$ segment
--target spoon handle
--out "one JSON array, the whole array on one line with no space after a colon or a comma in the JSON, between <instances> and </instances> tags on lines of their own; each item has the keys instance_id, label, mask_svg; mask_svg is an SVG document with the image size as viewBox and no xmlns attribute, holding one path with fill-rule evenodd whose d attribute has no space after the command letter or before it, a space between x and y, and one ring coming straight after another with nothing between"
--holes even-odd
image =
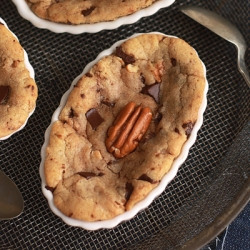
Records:
<instances>
[{"instance_id":1,"label":"spoon handle","mask_svg":"<svg viewBox=\"0 0 250 250\"><path fill-rule=\"evenodd\" d=\"M249 87L250 87L250 77L245 63L244 56L245 52L242 53L242 50L238 50L238 68L240 72L244 78Z\"/></svg>"}]
</instances>

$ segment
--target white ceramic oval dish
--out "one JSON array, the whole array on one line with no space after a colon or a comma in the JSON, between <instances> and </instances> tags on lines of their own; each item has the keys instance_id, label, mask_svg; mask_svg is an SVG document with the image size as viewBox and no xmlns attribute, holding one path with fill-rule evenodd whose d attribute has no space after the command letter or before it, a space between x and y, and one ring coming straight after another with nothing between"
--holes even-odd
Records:
<instances>
[{"instance_id":1,"label":"white ceramic oval dish","mask_svg":"<svg viewBox=\"0 0 250 250\"><path fill-rule=\"evenodd\" d=\"M24 62L26 67L30 73L30 77L34 79L35 77L35 75L34 70L29 61L27 53L23 48L24 54ZM30 116L34 113L35 109L35 106L34 109L30 112L28 117L27 118L25 122L19 129L8 135L4 137L0 137L0 140L5 140L7 139L14 134L19 131L23 129L27 123ZM9 29L5 21L1 18L0 17L0 22L4 24L17 40L18 40L17 36Z\"/></svg>"},{"instance_id":2,"label":"white ceramic oval dish","mask_svg":"<svg viewBox=\"0 0 250 250\"><path fill-rule=\"evenodd\" d=\"M57 209L53 202L53 193L45 188L46 184L44 170L44 164L45 160L46 148L49 142L49 138L51 129L53 123L58 120L58 117L62 109L65 105L68 97L70 93L74 86L82 76L86 73L104 56L112 54L117 46L121 45L124 41L142 34L139 33L132 36L127 39L116 42L112 47L100 53L94 61L90 62L79 76L75 78L70 87L68 91L63 95L61 100L60 105L53 114L50 126L47 129L45 133L45 141L42 147L41 153L40 175L42 182L42 191L44 195L47 199L50 207L54 214L58 216L67 224L71 226L75 226L83 228L89 230L94 230L106 228L110 229L116 226L123 221L131 219L140 211L146 208L151 204L153 200L161 194L169 183L176 175L179 168L187 158L189 150L194 143L196 139L198 131L202 125L203 121L203 114L206 108L207 104L207 98L208 84L207 79L206 82L205 87L203 95L203 100L199 111L197 120L190 136L184 145L180 154L174 161L172 166L168 173L163 177L158 186L149 193L143 200L139 202L129 211L124 212L124 213L113 218L112 219L94 222L88 222L75 219L67 217ZM202 63L204 70L204 74L206 80L206 69L205 66L202 61ZM172 37L158 32L151 32L155 34L160 34L165 36Z\"/></svg>"},{"instance_id":3,"label":"white ceramic oval dish","mask_svg":"<svg viewBox=\"0 0 250 250\"><path fill-rule=\"evenodd\" d=\"M154 3L150 6L127 16L121 17L113 21L106 22L102 22L91 24L84 24L74 25L58 23L53 22L40 18L33 13L25 1L26 0L12 0L16 6L20 15L25 19L31 22L35 26L42 29L47 29L53 32L57 33L61 33L65 32L73 34L80 34L85 32L90 33L94 33L98 32L102 30L110 30L115 29L122 25L131 24L136 22L143 17L152 15L158 11L159 9L167 7L173 4L176 0L159 0Z\"/></svg>"}]
</instances>

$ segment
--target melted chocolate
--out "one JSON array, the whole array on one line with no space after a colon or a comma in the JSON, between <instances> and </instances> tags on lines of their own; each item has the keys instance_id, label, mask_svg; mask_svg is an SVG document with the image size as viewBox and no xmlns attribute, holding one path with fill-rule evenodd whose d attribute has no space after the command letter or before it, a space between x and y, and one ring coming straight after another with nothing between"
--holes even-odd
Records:
<instances>
[{"instance_id":1,"label":"melted chocolate","mask_svg":"<svg viewBox=\"0 0 250 250\"><path fill-rule=\"evenodd\" d=\"M94 6L90 7L89 9L83 10L82 9L82 13L81 11L82 15L86 16L90 15L95 8Z\"/></svg>"},{"instance_id":2,"label":"melted chocolate","mask_svg":"<svg viewBox=\"0 0 250 250\"><path fill-rule=\"evenodd\" d=\"M116 54L117 56L122 58L126 65L127 64L131 64L135 62L135 60L134 56L128 55L127 54L123 52L121 47L117 47L116 50Z\"/></svg>"},{"instance_id":3,"label":"melted chocolate","mask_svg":"<svg viewBox=\"0 0 250 250\"><path fill-rule=\"evenodd\" d=\"M145 174L144 174L140 176L138 180L141 180L149 182L152 184L157 183L155 181Z\"/></svg>"},{"instance_id":4,"label":"melted chocolate","mask_svg":"<svg viewBox=\"0 0 250 250\"><path fill-rule=\"evenodd\" d=\"M88 110L86 114L85 114L88 121L94 130L105 120L103 119L95 108Z\"/></svg>"},{"instance_id":5,"label":"melted chocolate","mask_svg":"<svg viewBox=\"0 0 250 250\"><path fill-rule=\"evenodd\" d=\"M159 123L161 120L163 116L162 113L158 112L157 112L155 116L154 121L155 123Z\"/></svg>"},{"instance_id":6,"label":"melted chocolate","mask_svg":"<svg viewBox=\"0 0 250 250\"><path fill-rule=\"evenodd\" d=\"M174 68L177 64L177 62L175 58L171 58L171 63L173 67L174 65Z\"/></svg>"},{"instance_id":7,"label":"melted chocolate","mask_svg":"<svg viewBox=\"0 0 250 250\"><path fill-rule=\"evenodd\" d=\"M154 98L154 99L158 104L159 102L159 97L160 83L156 83L151 85L146 85L142 88L141 92L142 94L146 94Z\"/></svg>"},{"instance_id":8,"label":"melted chocolate","mask_svg":"<svg viewBox=\"0 0 250 250\"><path fill-rule=\"evenodd\" d=\"M194 123L190 122L188 123L182 125L182 126L185 130L185 135L186 133L187 137L189 137L193 129L194 125Z\"/></svg>"},{"instance_id":9,"label":"melted chocolate","mask_svg":"<svg viewBox=\"0 0 250 250\"><path fill-rule=\"evenodd\" d=\"M150 132L148 133L142 138L141 143L143 144L150 140L151 139L155 136L155 133L154 132Z\"/></svg>"},{"instance_id":10,"label":"melted chocolate","mask_svg":"<svg viewBox=\"0 0 250 250\"><path fill-rule=\"evenodd\" d=\"M175 128L174 131L175 132L179 134L180 134L180 132L178 128Z\"/></svg>"},{"instance_id":11,"label":"melted chocolate","mask_svg":"<svg viewBox=\"0 0 250 250\"><path fill-rule=\"evenodd\" d=\"M69 118L73 118L75 116L74 111L72 108L70 109Z\"/></svg>"},{"instance_id":12,"label":"melted chocolate","mask_svg":"<svg viewBox=\"0 0 250 250\"><path fill-rule=\"evenodd\" d=\"M6 104L7 100L9 96L10 91L10 87L8 86L0 86L0 104Z\"/></svg>"},{"instance_id":13,"label":"melted chocolate","mask_svg":"<svg viewBox=\"0 0 250 250\"><path fill-rule=\"evenodd\" d=\"M92 76L92 74L88 72L88 73L85 74L86 76L91 78Z\"/></svg>"},{"instance_id":14,"label":"melted chocolate","mask_svg":"<svg viewBox=\"0 0 250 250\"><path fill-rule=\"evenodd\" d=\"M141 72L140 77L141 82L145 84L145 78Z\"/></svg>"},{"instance_id":15,"label":"melted chocolate","mask_svg":"<svg viewBox=\"0 0 250 250\"><path fill-rule=\"evenodd\" d=\"M93 177L102 176L105 174L101 172L98 174L96 174L92 172L79 172L76 174L78 174L87 179L88 180Z\"/></svg>"},{"instance_id":16,"label":"melted chocolate","mask_svg":"<svg viewBox=\"0 0 250 250\"><path fill-rule=\"evenodd\" d=\"M51 187L46 185L45 188L53 193L55 189L56 188Z\"/></svg>"},{"instance_id":17,"label":"melted chocolate","mask_svg":"<svg viewBox=\"0 0 250 250\"><path fill-rule=\"evenodd\" d=\"M126 188L125 199L128 201L132 193L134 188L133 187L131 183L126 183L126 186L125 190Z\"/></svg>"},{"instance_id":18,"label":"melted chocolate","mask_svg":"<svg viewBox=\"0 0 250 250\"><path fill-rule=\"evenodd\" d=\"M102 100L101 103L109 107L114 107L115 105L115 103L113 103L108 100Z\"/></svg>"}]
</instances>

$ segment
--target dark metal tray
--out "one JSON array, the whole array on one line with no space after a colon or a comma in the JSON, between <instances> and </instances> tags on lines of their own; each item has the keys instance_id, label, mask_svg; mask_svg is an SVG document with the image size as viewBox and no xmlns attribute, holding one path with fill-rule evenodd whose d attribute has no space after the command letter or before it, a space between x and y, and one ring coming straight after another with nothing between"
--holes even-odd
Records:
<instances>
[{"instance_id":1,"label":"dark metal tray","mask_svg":"<svg viewBox=\"0 0 250 250\"><path fill-rule=\"evenodd\" d=\"M17 36L29 56L30 61L35 70L35 76L39 89L39 95L36 109L25 128L5 141L0 141L0 168L16 183L23 195L25 203L24 211L20 217L12 220L0 222L0 249L178 249L199 249L215 237L240 211L249 199L250 153L250 90L237 70L236 55L236 48L229 43L197 23L179 11L181 5L194 5L204 7L221 14L237 26L243 34L249 46L250 43L249 1L239 0L201 0L177 0L171 7L162 9L152 16L143 18L134 24L122 26L114 30L106 30L92 34L84 33L77 36L65 33L57 34L47 30L38 29L19 15L14 4L8 0L0 0L0 17L4 19L10 28ZM48 204L41 191L41 182L39 174L40 152L44 139L44 133L50 122L52 114L59 104L62 95L69 87L73 79L81 73L84 67L102 51L117 41L128 37L135 33L157 31L182 38L196 49L207 68L207 76L209 84L208 103L204 118L204 122L195 144L191 149L187 160L181 167L175 179L169 184L164 193L147 208L130 221L124 222L110 230L88 231L67 225L50 211ZM245 56L247 65L250 70L250 50L248 49Z\"/></svg>"}]
</instances>

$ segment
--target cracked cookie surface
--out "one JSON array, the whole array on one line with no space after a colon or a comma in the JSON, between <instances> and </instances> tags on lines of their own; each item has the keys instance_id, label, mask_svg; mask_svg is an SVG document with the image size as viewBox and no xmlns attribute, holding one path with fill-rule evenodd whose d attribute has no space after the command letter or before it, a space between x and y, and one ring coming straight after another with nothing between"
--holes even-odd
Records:
<instances>
[{"instance_id":1,"label":"cracked cookie surface","mask_svg":"<svg viewBox=\"0 0 250 250\"><path fill-rule=\"evenodd\" d=\"M0 23L0 33L1 37L0 42L0 138L7 136L18 130L26 121L30 113L34 110L37 97L37 86L34 80L30 77L30 73L25 65L24 58L24 51L18 40L13 35L4 24Z\"/></svg>"},{"instance_id":2,"label":"cracked cookie surface","mask_svg":"<svg viewBox=\"0 0 250 250\"><path fill-rule=\"evenodd\" d=\"M79 0L25 0L33 12L38 16L44 19L59 23L78 24L87 24L100 22L105 21L111 21L123 16L126 16L147 7L153 4L156 0L115 0L89 0L85 1Z\"/></svg>"},{"instance_id":3,"label":"cracked cookie surface","mask_svg":"<svg viewBox=\"0 0 250 250\"><path fill-rule=\"evenodd\" d=\"M128 40L121 44L112 55L105 56L90 69L77 83L72 90L57 120L52 126L49 143L46 150L45 173L47 189L52 190L54 198L54 203L66 216L87 221L95 221L109 219L130 209L149 194L159 183L164 175L169 171L174 160L180 153L183 145L187 140L197 119L198 113L203 97L205 82L205 73L201 62L195 50L184 41L178 38L167 37L159 34L143 34ZM105 141L110 127L115 127L114 122L127 104L133 102L138 106L147 107L147 114L153 114L146 131L140 139L135 149L118 159L106 149Z\"/></svg>"}]
</instances>

